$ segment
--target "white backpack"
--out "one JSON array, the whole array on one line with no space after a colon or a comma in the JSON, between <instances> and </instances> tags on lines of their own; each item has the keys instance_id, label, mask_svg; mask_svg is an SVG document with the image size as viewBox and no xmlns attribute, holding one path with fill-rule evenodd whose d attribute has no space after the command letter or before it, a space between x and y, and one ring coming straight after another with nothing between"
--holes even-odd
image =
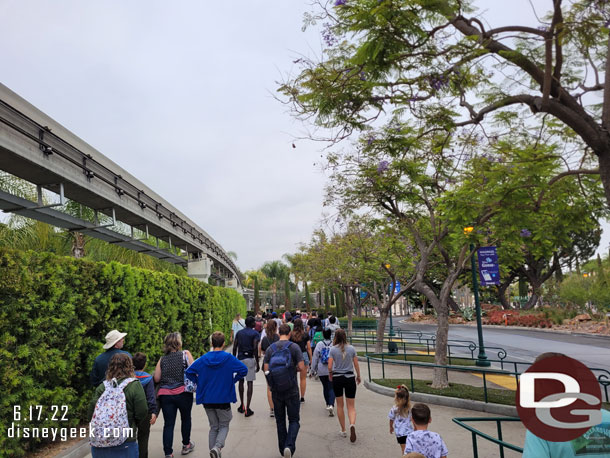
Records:
<instances>
[{"instance_id":1,"label":"white backpack","mask_svg":"<svg viewBox=\"0 0 610 458\"><path fill-rule=\"evenodd\" d=\"M121 384L117 386L117 380L104 381L105 390L98 399L90 424L90 428L95 436L90 439L90 445L94 447L99 447L103 448L117 446L123 444L128 437L134 437L134 432L130 430L126 405L126 398L124 393L124 389L130 382L138 380L135 378L126 378Z\"/></svg>"}]
</instances>

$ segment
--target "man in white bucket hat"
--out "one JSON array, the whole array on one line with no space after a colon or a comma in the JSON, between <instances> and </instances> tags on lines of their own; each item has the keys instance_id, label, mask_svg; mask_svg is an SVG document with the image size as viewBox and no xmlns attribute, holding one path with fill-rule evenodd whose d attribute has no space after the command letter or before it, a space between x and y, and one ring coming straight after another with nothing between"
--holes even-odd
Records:
<instances>
[{"instance_id":1,"label":"man in white bucket hat","mask_svg":"<svg viewBox=\"0 0 610 458\"><path fill-rule=\"evenodd\" d=\"M128 334L120 332L117 330L112 330L105 336L106 342L103 347L106 351L96 357L90 376L90 381L92 385L97 386L105 380L106 372L110 360L116 353L126 353L131 359L131 354L120 349L124 346L124 337Z\"/></svg>"}]
</instances>

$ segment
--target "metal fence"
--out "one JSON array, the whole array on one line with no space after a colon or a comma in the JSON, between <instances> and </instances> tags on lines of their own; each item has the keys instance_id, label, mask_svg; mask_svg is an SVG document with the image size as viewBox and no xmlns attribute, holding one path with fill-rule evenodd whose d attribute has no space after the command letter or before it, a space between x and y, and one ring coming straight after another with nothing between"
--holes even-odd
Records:
<instances>
[{"instance_id":1,"label":"metal fence","mask_svg":"<svg viewBox=\"0 0 610 458\"><path fill-rule=\"evenodd\" d=\"M516 417L458 417L452 419L452 421L471 432L472 437L473 455L474 458L478 458L478 451L477 436L498 445L499 447L500 458L504 458L504 448L520 453L524 453L522 448L504 441L502 431L502 422L520 422L521 420ZM496 422L498 437L496 438L480 431L469 425L465 424L465 422L490 422L492 421Z\"/></svg>"}]
</instances>

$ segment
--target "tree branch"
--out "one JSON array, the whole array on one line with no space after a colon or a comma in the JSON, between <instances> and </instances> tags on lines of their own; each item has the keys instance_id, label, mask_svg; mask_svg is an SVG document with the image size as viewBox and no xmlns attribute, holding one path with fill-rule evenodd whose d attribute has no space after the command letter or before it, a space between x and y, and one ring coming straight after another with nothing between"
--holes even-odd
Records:
<instances>
[{"instance_id":1,"label":"tree branch","mask_svg":"<svg viewBox=\"0 0 610 458\"><path fill-rule=\"evenodd\" d=\"M553 184L562 179L568 176L577 175L585 175L583 174L595 175L595 174L599 175L600 171L599 169L579 169L575 170L570 170L559 174L551 179L547 184L541 191L538 199L535 205L535 211L538 211L541 207L543 199L545 194Z\"/></svg>"}]
</instances>

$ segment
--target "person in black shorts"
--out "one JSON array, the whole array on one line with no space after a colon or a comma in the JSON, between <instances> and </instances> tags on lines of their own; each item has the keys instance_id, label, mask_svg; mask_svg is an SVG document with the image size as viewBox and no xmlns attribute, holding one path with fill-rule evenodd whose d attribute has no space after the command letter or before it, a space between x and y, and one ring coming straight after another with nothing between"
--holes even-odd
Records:
<instances>
[{"instance_id":1,"label":"person in black shorts","mask_svg":"<svg viewBox=\"0 0 610 458\"><path fill-rule=\"evenodd\" d=\"M248 369L245 379L247 383L247 400L244 404L244 379L239 380L238 386L240 399L240 407L236 410L240 413L245 413L246 417L252 416L254 412L250 408L253 391L253 383L256 378L256 373L260 371L258 351L260 336L258 332L254 329L255 323L255 318L250 316L245 319L246 327L237 333L235 339L233 346L233 354L239 360L245 364Z\"/></svg>"},{"instance_id":2,"label":"person in black shorts","mask_svg":"<svg viewBox=\"0 0 610 458\"><path fill-rule=\"evenodd\" d=\"M356 419L355 399L356 389L356 385L361 383L359 364L356 351L352 345L348 345L346 335L344 329L336 329L333 345L328 361L329 379L332 382L337 404L337 415L341 428L340 435L347 438L347 433L345 428L344 395L347 403L348 418L350 423L350 441L355 443L356 439L355 423Z\"/></svg>"}]
</instances>

